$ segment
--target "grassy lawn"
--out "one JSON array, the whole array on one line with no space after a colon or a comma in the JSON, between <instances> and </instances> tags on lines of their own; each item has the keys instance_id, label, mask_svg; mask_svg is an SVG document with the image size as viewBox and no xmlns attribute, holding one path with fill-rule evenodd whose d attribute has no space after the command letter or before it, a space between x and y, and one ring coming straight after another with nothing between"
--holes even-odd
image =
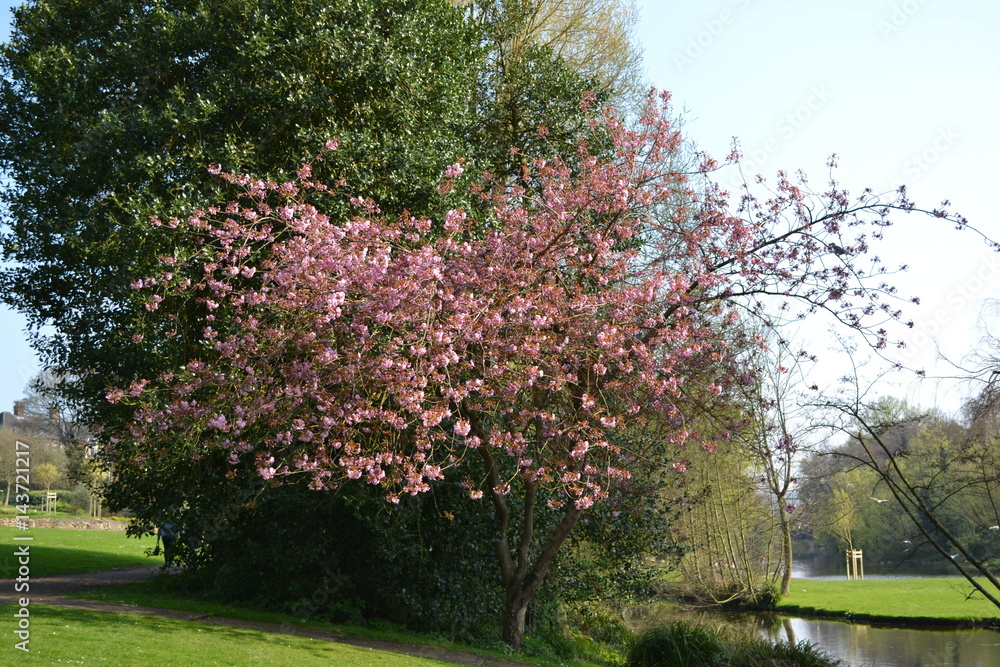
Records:
<instances>
[{"instance_id":1,"label":"grassy lawn","mask_svg":"<svg viewBox=\"0 0 1000 667\"><path fill-rule=\"evenodd\" d=\"M790 594L778 604L778 611L788 613L813 613L854 618L860 620L871 619L902 620L929 623L935 620L950 622L1000 619L1000 611L977 592L971 597L967 597L974 590L966 580L959 578L920 578L916 579L874 580L861 581L792 579Z\"/></svg>"},{"instance_id":2,"label":"grassy lawn","mask_svg":"<svg viewBox=\"0 0 1000 667\"><path fill-rule=\"evenodd\" d=\"M61 663L91 665L186 667L190 665L320 665L394 667L409 665L433 667L452 664L443 662L298 637L134 615L70 610L40 605L31 607L31 651L27 655L13 647L13 640L6 641L0 648L0 664L29 664L48 665ZM6 620L0 626L10 626L14 608L0 605L0 616ZM14 635L5 628L4 635Z\"/></svg>"},{"instance_id":3,"label":"grassy lawn","mask_svg":"<svg viewBox=\"0 0 1000 667\"><path fill-rule=\"evenodd\" d=\"M306 621L296 616L195 598L163 591L161 584L155 581L102 588L72 597L183 611L201 615L213 615L238 619L283 624L294 627L308 627L351 636L433 646L471 652L484 656L540 665L571 665L575 667L600 667L618 661L616 652L589 640L579 639L580 645L586 647L591 659L566 660L532 655L536 643L530 636L526 639L523 653L513 653L497 638L496 644L471 646L453 642L439 635L421 634L392 623L376 621L369 624L336 624L313 620Z\"/></svg>"},{"instance_id":4,"label":"grassy lawn","mask_svg":"<svg viewBox=\"0 0 1000 667\"><path fill-rule=\"evenodd\" d=\"M15 543L12 537L30 535L34 539L30 543L31 576L36 577L163 564L162 557L152 558L145 555L146 549L154 547L156 542L155 536L141 539L127 538L123 532L96 530L81 530L34 528L25 531L12 527L0 527L0 578L12 578L16 576L17 563L14 557Z\"/></svg>"}]
</instances>

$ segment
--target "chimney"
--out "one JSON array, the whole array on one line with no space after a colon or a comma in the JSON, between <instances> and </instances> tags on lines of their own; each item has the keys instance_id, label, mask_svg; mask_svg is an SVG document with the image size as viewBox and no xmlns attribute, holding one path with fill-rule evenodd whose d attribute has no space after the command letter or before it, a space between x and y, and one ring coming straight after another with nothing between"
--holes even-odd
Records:
<instances>
[{"instance_id":1,"label":"chimney","mask_svg":"<svg viewBox=\"0 0 1000 667\"><path fill-rule=\"evenodd\" d=\"M22 418L24 417L24 406L23 401L15 401L13 408L13 413L15 417Z\"/></svg>"}]
</instances>

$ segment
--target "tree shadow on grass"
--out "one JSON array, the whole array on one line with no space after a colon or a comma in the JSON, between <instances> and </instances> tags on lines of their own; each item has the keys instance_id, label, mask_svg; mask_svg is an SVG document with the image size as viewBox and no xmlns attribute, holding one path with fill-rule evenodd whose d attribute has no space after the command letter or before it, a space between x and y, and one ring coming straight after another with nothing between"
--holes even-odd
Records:
<instances>
[{"instance_id":1,"label":"tree shadow on grass","mask_svg":"<svg viewBox=\"0 0 1000 667\"><path fill-rule=\"evenodd\" d=\"M22 558L17 553L21 546L28 545L27 565L32 578L115 569L132 568L162 564L162 558L147 556L143 554L118 554L95 550L35 545L29 542L24 542L6 546L0 554L0 579L12 579L18 576Z\"/></svg>"},{"instance_id":2,"label":"tree shadow on grass","mask_svg":"<svg viewBox=\"0 0 1000 667\"><path fill-rule=\"evenodd\" d=\"M47 665L57 661L95 661L113 658L116 665L156 665L164 667L210 664L230 665L251 664L275 665L294 664L298 666L334 664L345 667L366 665L390 667L421 664L439 665L444 663L324 641L278 634L259 630L212 625L146 616L81 610L40 605L31 607L32 657ZM0 606L0 614L12 618L14 606ZM8 647L0 647L1 664Z\"/></svg>"}]
</instances>

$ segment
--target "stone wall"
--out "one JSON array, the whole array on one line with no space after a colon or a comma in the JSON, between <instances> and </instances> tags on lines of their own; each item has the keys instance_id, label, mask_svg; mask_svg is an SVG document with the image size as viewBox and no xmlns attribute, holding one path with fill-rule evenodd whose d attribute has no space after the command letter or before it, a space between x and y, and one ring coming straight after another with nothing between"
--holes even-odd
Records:
<instances>
[{"instance_id":1,"label":"stone wall","mask_svg":"<svg viewBox=\"0 0 1000 667\"><path fill-rule=\"evenodd\" d=\"M33 517L27 519L26 522L29 528L52 528L75 529L84 529L118 531L124 532L127 528L126 523L109 519L85 518L39 518ZM0 526L16 526L18 520L12 517L7 518L0 518Z\"/></svg>"}]
</instances>

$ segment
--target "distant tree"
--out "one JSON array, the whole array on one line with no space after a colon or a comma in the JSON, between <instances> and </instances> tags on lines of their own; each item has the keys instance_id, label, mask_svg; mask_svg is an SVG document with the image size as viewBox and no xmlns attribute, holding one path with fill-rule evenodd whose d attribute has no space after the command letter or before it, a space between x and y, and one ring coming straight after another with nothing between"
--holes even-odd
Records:
<instances>
[{"instance_id":1,"label":"distant tree","mask_svg":"<svg viewBox=\"0 0 1000 667\"><path fill-rule=\"evenodd\" d=\"M18 465L18 454L23 458L27 453L29 479L32 471L40 465L54 465L58 470L60 462L65 465L64 459L59 456L61 452L54 450L46 440L32 433L12 429L0 428L0 480L5 484L4 499L4 504L9 504L10 496L17 482L18 470L25 468ZM17 447L17 442L21 442L27 445L27 449ZM33 479L37 483L40 479Z\"/></svg>"},{"instance_id":2,"label":"distant tree","mask_svg":"<svg viewBox=\"0 0 1000 667\"><path fill-rule=\"evenodd\" d=\"M917 422L920 418L900 418L901 411L885 401L866 406L856 386L853 394L829 402L828 407L841 418L838 428L852 440L857 453L846 455L877 476L878 482L908 519L922 540L956 568L975 590L981 593L995 606L1000 607L1000 579L989 561L989 553L977 548L951 510L969 490L991 482L976 475L975 468L966 465L964 456L951 444L943 431L935 433L921 432L903 446L898 446L899 434L906 422ZM995 479L995 473L990 475L989 480Z\"/></svg>"},{"instance_id":3,"label":"distant tree","mask_svg":"<svg viewBox=\"0 0 1000 667\"><path fill-rule=\"evenodd\" d=\"M641 48L634 34L639 16L635 1L628 0L452 0L456 5L469 8L474 18L487 27L498 48L499 66L509 70L513 64L526 60L525 52L532 47L546 49L565 62L572 71L612 92L617 104L633 105L644 95Z\"/></svg>"},{"instance_id":4,"label":"distant tree","mask_svg":"<svg viewBox=\"0 0 1000 667\"><path fill-rule=\"evenodd\" d=\"M50 370L39 373L28 385L26 396L20 401L24 410L23 428L37 435L59 443L67 457L68 475L72 480L80 479L88 447L91 443L93 435L87 423L83 421L80 408L66 399L66 394L60 387L64 384L72 384L74 380L60 378Z\"/></svg>"},{"instance_id":5,"label":"distant tree","mask_svg":"<svg viewBox=\"0 0 1000 667\"><path fill-rule=\"evenodd\" d=\"M804 373L801 366L806 360L794 356L787 349L787 344L773 335L769 339L763 336L761 341L765 348L747 361L757 366L753 375L755 382L744 387L745 395L743 411L745 422L736 432L738 440L752 458L752 465L765 490L771 498L780 533L781 547L781 566L774 571L780 573L779 591L782 596L789 593L793 561L792 516L795 509L792 499L798 455L808 443L808 435L811 425L808 420L807 403L794 395L795 387L803 386Z\"/></svg>"},{"instance_id":6,"label":"distant tree","mask_svg":"<svg viewBox=\"0 0 1000 667\"><path fill-rule=\"evenodd\" d=\"M716 603L751 603L758 599L768 578L768 564L780 559L781 549L775 512L762 490L754 456L730 437L708 442L707 449L697 450L689 448L684 455L686 469L683 475L685 484L679 492L679 504L686 509L672 526L675 538L684 552L678 564L684 595Z\"/></svg>"},{"instance_id":7,"label":"distant tree","mask_svg":"<svg viewBox=\"0 0 1000 667\"><path fill-rule=\"evenodd\" d=\"M594 95L600 104L615 102L616 106L640 109L646 94L636 85L641 69L640 54L631 34L636 13L629 2L596 2L592 0L453 0L454 4L463 6L471 23L481 28L485 56L478 77L474 101L476 121L469 134L472 162L489 171L495 182L531 186L519 177L533 158L568 157L593 115L580 112L580 102L586 92ZM599 43L615 42L615 48L593 48Z\"/></svg>"},{"instance_id":8,"label":"distant tree","mask_svg":"<svg viewBox=\"0 0 1000 667\"><path fill-rule=\"evenodd\" d=\"M58 467L51 463L42 463L34 468L33 475L38 481L45 486L47 492L51 490L51 486L61 478L62 474Z\"/></svg>"}]
</instances>

